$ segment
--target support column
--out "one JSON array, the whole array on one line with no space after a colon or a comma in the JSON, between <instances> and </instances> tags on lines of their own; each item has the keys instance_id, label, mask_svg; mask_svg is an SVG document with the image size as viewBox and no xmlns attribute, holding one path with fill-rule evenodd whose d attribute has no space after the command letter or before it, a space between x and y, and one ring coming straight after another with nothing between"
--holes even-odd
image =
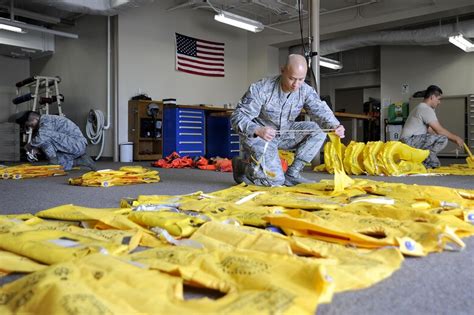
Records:
<instances>
[{"instance_id":1,"label":"support column","mask_svg":"<svg viewBox=\"0 0 474 315\"><path fill-rule=\"evenodd\" d=\"M311 26L310 24L311 30L311 34L312 38L311 45L311 51L319 53L312 57L312 62L311 62L315 77L316 81L316 88L319 95L320 91L320 76L319 61L320 31L320 18L319 14L320 8L320 0L311 0L310 9L310 13L309 11Z\"/></svg>"},{"instance_id":2,"label":"support column","mask_svg":"<svg viewBox=\"0 0 474 315\"><path fill-rule=\"evenodd\" d=\"M311 39L311 46L310 48L312 52L317 52L317 55L312 56L311 61L311 67L314 73L315 79L316 80L315 85L316 90L320 95L320 76L319 57L320 35L320 18L319 14L320 8L320 0L310 0L310 10L309 15L310 19ZM312 161L312 167L321 164L321 157L322 147L321 151L317 153L315 157Z\"/></svg>"}]
</instances>

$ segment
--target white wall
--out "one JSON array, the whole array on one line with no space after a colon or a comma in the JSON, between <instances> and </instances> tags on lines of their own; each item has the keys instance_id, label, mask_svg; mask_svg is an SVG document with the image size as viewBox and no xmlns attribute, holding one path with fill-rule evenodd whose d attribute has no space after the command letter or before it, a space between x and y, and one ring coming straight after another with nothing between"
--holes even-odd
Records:
<instances>
[{"instance_id":1,"label":"white wall","mask_svg":"<svg viewBox=\"0 0 474 315\"><path fill-rule=\"evenodd\" d=\"M345 10L320 16L320 35L321 41L337 37L398 27L402 27L412 23L419 23L423 21L430 21L434 19L457 14L452 12L472 12L472 0L458 0L454 1L426 1L415 8L410 1L383 1L357 9ZM252 82L262 77L271 75L278 71L279 56L276 52L279 48L297 45L301 42L298 22L295 21L272 26L291 33L285 34L275 30L267 29L260 33L254 34L249 34L248 83ZM308 20L303 18L303 35L307 38L308 28Z\"/></svg>"},{"instance_id":2,"label":"white wall","mask_svg":"<svg viewBox=\"0 0 474 315\"><path fill-rule=\"evenodd\" d=\"M380 74L377 72L373 72L371 73L355 74L351 75L332 77L321 78L321 95L330 95L332 103L335 105L336 100L335 97L335 89L343 89L350 88L375 86L380 84Z\"/></svg>"},{"instance_id":3,"label":"white wall","mask_svg":"<svg viewBox=\"0 0 474 315\"><path fill-rule=\"evenodd\" d=\"M56 46L54 55L37 59L31 61L31 75L60 76L62 80L59 86L60 91L65 97L65 101L62 107L65 115L77 124L85 134L85 128L87 116L90 109L98 109L106 113L106 44L107 18L102 16L85 16L77 20L76 27L65 30L79 35L79 39L70 39L56 36ZM104 158L113 156L113 145L112 128L106 131L106 142L103 154ZM98 154L101 145L93 146L89 144L88 153L94 156Z\"/></svg>"},{"instance_id":4,"label":"white wall","mask_svg":"<svg viewBox=\"0 0 474 315\"><path fill-rule=\"evenodd\" d=\"M206 10L185 10L165 11L174 3L168 0L128 10L118 16L118 75L119 143L128 140L128 120L127 116L128 100L140 90L156 100L160 100L164 98L176 98L179 104L205 104L220 105L230 102L234 103L239 100L248 87L247 76L247 32L233 27L216 22L213 18L214 14ZM207 40L225 43L225 78L220 78L198 76L175 71L175 32L186 35Z\"/></svg>"},{"instance_id":5,"label":"white wall","mask_svg":"<svg viewBox=\"0 0 474 315\"><path fill-rule=\"evenodd\" d=\"M431 47L415 46L386 46L381 48L381 93L383 99L390 99L390 102L407 101L412 94L417 91L426 89L427 86L434 84L440 86L445 95L454 95L474 93L474 53L466 53L453 45L448 44L444 45ZM402 94L402 84L408 84L410 93Z\"/></svg>"},{"instance_id":6,"label":"white wall","mask_svg":"<svg viewBox=\"0 0 474 315\"><path fill-rule=\"evenodd\" d=\"M380 100L381 94L380 87L374 87L370 88L364 88L363 92L364 96L363 97L363 101L366 102L370 100L370 98Z\"/></svg>"},{"instance_id":7,"label":"white wall","mask_svg":"<svg viewBox=\"0 0 474 315\"><path fill-rule=\"evenodd\" d=\"M12 102L12 100L16 95L15 83L29 77L30 73L30 61L27 59L16 59L8 57L0 56L0 122L4 122L7 121L9 116L15 113L17 107ZM18 110L26 110L21 104Z\"/></svg>"},{"instance_id":8,"label":"white wall","mask_svg":"<svg viewBox=\"0 0 474 315\"><path fill-rule=\"evenodd\" d=\"M407 101L414 92L426 89L426 87L432 84L440 86L445 95L458 95L474 93L474 53L466 53L453 45L452 44L430 47L414 46L385 46L381 48L381 89L382 111L381 116L382 122L386 115L387 108L385 105L396 102ZM402 84L408 84L409 89L409 93L402 93Z\"/></svg>"}]
</instances>

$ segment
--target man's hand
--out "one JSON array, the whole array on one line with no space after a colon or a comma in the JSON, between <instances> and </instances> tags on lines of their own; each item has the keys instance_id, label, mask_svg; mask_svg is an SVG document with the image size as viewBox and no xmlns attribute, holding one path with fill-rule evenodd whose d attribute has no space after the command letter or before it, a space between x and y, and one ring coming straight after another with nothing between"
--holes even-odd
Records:
<instances>
[{"instance_id":1,"label":"man's hand","mask_svg":"<svg viewBox=\"0 0 474 315\"><path fill-rule=\"evenodd\" d=\"M260 127L255 130L255 135L261 138L266 141L270 141L275 138L276 133L275 129L274 129L270 127Z\"/></svg>"},{"instance_id":2,"label":"man's hand","mask_svg":"<svg viewBox=\"0 0 474 315\"><path fill-rule=\"evenodd\" d=\"M26 151L30 152L33 148L30 143L27 143L24 147L25 151Z\"/></svg>"},{"instance_id":3,"label":"man's hand","mask_svg":"<svg viewBox=\"0 0 474 315\"><path fill-rule=\"evenodd\" d=\"M341 139L345 137L345 129L343 125L339 125L335 130L335 134L340 138L341 138Z\"/></svg>"},{"instance_id":4,"label":"man's hand","mask_svg":"<svg viewBox=\"0 0 474 315\"><path fill-rule=\"evenodd\" d=\"M459 148L463 148L464 144L464 140L460 137L456 135L455 134L454 141L452 142L456 143Z\"/></svg>"}]
</instances>

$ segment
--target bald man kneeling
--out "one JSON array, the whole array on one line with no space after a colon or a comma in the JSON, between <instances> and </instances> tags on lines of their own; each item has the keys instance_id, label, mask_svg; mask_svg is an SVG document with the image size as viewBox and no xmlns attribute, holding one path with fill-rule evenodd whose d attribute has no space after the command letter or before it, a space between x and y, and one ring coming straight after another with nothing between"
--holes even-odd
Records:
<instances>
[{"instance_id":1,"label":"bald man kneeling","mask_svg":"<svg viewBox=\"0 0 474 315\"><path fill-rule=\"evenodd\" d=\"M232 160L234 179L237 183L243 182L263 186L292 186L297 184L311 182L300 175L304 166L312 160L319 151L326 137L322 129L335 129L337 135L343 139L345 130L326 103L322 101L314 89L304 82L307 71L307 64L305 58L300 55L293 54L288 56L286 64L281 71L281 75L263 79L251 85L238 104L231 117L232 128L239 133L244 157L236 157ZM295 160L285 173L283 172L277 149L295 150ZM313 121L306 121L294 122L304 108Z\"/></svg>"}]
</instances>

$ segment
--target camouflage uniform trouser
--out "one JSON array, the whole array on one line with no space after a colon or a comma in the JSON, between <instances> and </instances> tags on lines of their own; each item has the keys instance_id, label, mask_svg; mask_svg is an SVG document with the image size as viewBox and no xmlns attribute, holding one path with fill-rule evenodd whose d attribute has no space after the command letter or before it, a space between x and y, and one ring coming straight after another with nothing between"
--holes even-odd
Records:
<instances>
[{"instance_id":1,"label":"camouflage uniform trouser","mask_svg":"<svg viewBox=\"0 0 474 315\"><path fill-rule=\"evenodd\" d=\"M316 123L307 121L303 122L295 122L290 125L288 130L315 130L311 133L306 133L290 132L277 135L272 141L268 142L259 137L251 138L242 138L242 143L244 158L250 161L249 168L247 166L246 175L249 180L256 185L265 186L278 186L284 184L285 178L278 152L278 149L289 150L295 150L295 159L299 159L307 163L311 161L319 151L327 136Z\"/></svg>"},{"instance_id":2,"label":"camouflage uniform trouser","mask_svg":"<svg viewBox=\"0 0 474 315\"><path fill-rule=\"evenodd\" d=\"M63 166L65 170L71 170L75 159L85 154L86 150L87 143L84 139L80 139L60 133L52 131L43 132L41 136L42 141L36 146L41 149L46 156L49 161L57 159L59 165Z\"/></svg>"},{"instance_id":3,"label":"camouflage uniform trouser","mask_svg":"<svg viewBox=\"0 0 474 315\"><path fill-rule=\"evenodd\" d=\"M446 147L448 142L448 137L441 135L425 134L423 135L416 135L409 137L400 139L400 141L406 144L415 148L420 149L429 150L430 152L429 156L425 159L423 163L426 168L435 168L440 166L441 164L437 156L437 154Z\"/></svg>"}]
</instances>

